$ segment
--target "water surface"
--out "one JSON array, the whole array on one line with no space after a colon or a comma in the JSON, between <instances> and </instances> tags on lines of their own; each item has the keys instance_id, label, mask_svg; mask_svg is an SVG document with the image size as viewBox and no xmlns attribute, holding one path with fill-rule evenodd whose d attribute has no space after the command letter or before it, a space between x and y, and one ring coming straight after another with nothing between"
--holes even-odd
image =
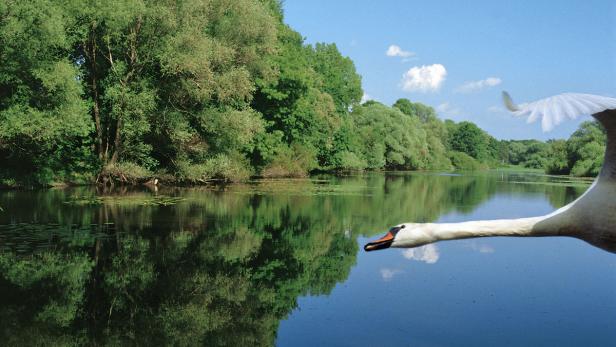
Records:
<instances>
[{"instance_id":1,"label":"water surface","mask_svg":"<svg viewBox=\"0 0 616 347\"><path fill-rule=\"evenodd\" d=\"M515 218L544 214L577 198L588 186L589 182L537 175L497 172L484 174L446 175L427 173L378 173L340 177L322 176L307 180L276 180L214 188L100 189L82 188L0 192L0 339L12 345L96 345L139 344L261 346L365 346L590 345L616 345L616 256L572 238L490 238L444 242L415 249L363 253L360 245L384 232L389 226L403 222L459 221L490 218Z\"/></svg>"}]
</instances>

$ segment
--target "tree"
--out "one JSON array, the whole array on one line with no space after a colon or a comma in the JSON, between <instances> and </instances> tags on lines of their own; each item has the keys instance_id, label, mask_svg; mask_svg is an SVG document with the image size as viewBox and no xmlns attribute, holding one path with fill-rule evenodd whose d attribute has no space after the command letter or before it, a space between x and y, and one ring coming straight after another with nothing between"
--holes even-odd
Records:
<instances>
[{"instance_id":1,"label":"tree","mask_svg":"<svg viewBox=\"0 0 616 347\"><path fill-rule=\"evenodd\" d=\"M4 2L0 7L0 101L0 178L16 178L27 184L41 181L49 182L57 178L71 179L74 171L82 172L91 168L92 162L88 155L89 135L92 128L88 115L88 102L82 98L83 90L79 68L71 49L74 38L66 31L73 21L65 9L50 2L34 1L19 2Z\"/></svg>"},{"instance_id":2,"label":"tree","mask_svg":"<svg viewBox=\"0 0 616 347\"><path fill-rule=\"evenodd\" d=\"M483 131L473 123L465 121L459 123L450 138L450 145L452 150L463 152L472 157L478 160L483 160L488 158L488 144L489 142Z\"/></svg>"},{"instance_id":3,"label":"tree","mask_svg":"<svg viewBox=\"0 0 616 347\"><path fill-rule=\"evenodd\" d=\"M244 134L244 141L250 142L251 136L261 128L258 115L247 109L254 86L252 79L266 76L271 73L265 57L273 52L275 33L274 19L260 4L245 0L232 2L222 1L202 1L176 6L144 6L138 2L107 3L79 13L80 23L86 23L88 29L77 49L85 56L84 68L89 81L93 116L97 131L98 153L102 163L129 161L148 167L154 167L160 162L177 166L178 161L200 161L213 153L203 153L206 146L214 149L214 153L238 151L242 146L229 146L228 140L222 140L223 147L216 136L234 130Z\"/></svg>"},{"instance_id":4,"label":"tree","mask_svg":"<svg viewBox=\"0 0 616 347\"><path fill-rule=\"evenodd\" d=\"M545 165L545 169L546 173L551 174L564 175L570 173L570 169L568 160L567 145L567 140L550 140L548 142L547 161Z\"/></svg>"},{"instance_id":5,"label":"tree","mask_svg":"<svg viewBox=\"0 0 616 347\"><path fill-rule=\"evenodd\" d=\"M421 121L426 122L433 121L437 120L436 112L432 107L419 103L414 103L409 100L405 98L401 98L396 101L393 105L393 107L397 108L405 114L412 116L418 117Z\"/></svg>"},{"instance_id":6,"label":"tree","mask_svg":"<svg viewBox=\"0 0 616 347\"><path fill-rule=\"evenodd\" d=\"M545 150L534 148L529 141L507 143L508 148L470 122L440 121L432 107L399 98L391 108L373 100L359 105L362 94L361 79L352 60L342 55L334 43L305 44L303 36L284 23L281 0L190 0L164 3L148 0L116 0L82 3L66 1L29 0L0 3L0 156L0 185L32 185L59 182L139 183L158 175L171 182L205 183L214 180L242 180L254 174L272 176L304 176L314 170L409 169L451 170L451 158L460 163L469 161L453 152L463 152L478 161L478 167L509 162L534 167L543 166ZM578 163L575 174L590 174L596 170L597 140L570 140L570 167Z\"/></svg>"},{"instance_id":7,"label":"tree","mask_svg":"<svg viewBox=\"0 0 616 347\"><path fill-rule=\"evenodd\" d=\"M549 147L546 143L538 141L532 141L527 148L523 165L528 168L541 169L545 168L548 163L548 147Z\"/></svg>"},{"instance_id":8,"label":"tree","mask_svg":"<svg viewBox=\"0 0 616 347\"><path fill-rule=\"evenodd\" d=\"M410 116L416 116L414 104L409 100L405 98L401 98L401 99L396 100L396 102L391 106L397 108L403 113Z\"/></svg>"},{"instance_id":9,"label":"tree","mask_svg":"<svg viewBox=\"0 0 616 347\"><path fill-rule=\"evenodd\" d=\"M374 168L381 167L407 169L425 169L429 158L429 150L426 144L426 134L417 118L408 117L396 108L391 108L375 102L364 104L355 108L352 113L363 147L361 151L366 159L369 167Z\"/></svg>"},{"instance_id":10,"label":"tree","mask_svg":"<svg viewBox=\"0 0 616 347\"><path fill-rule=\"evenodd\" d=\"M567 142L567 149L571 174L578 176L594 176L598 175L603 164L603 155L605 151L606 135L604 128L597 121L587 121L582 123L577 131L573 133Z\"/></svg>"},{"instance_id":11,"label":"tree","mask_svg":"<svg viewBox=\"0 0 616 347\"><path fill-rule=\"evenodd\" d=\"M317 43L313 49L312 58L312 65L315 70L320 76L323 82L323 86L322 90L332 96L336 109L339 114L346 114L350 107L359 103L363 94L361 83L361 77L357 74L354 63L350 58L342 56L338 50L335 44L331 44Z\"/></svg>"}]
</instances>

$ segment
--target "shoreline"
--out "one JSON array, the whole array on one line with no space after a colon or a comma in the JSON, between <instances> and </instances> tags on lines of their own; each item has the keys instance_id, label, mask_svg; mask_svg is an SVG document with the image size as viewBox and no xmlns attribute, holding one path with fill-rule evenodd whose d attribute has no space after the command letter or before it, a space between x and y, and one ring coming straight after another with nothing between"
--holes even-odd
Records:
<instances>
[{"instance_id":1,"label":"shoreline","mask_svg":"<svg viewBox=\"0 0 616 347\"><path fill-rule=\"evenodd\" d=\"M480 170L371 170L349 171L320 171L301 176L294 175L274 177L254 176L247 179L239 180L233 180L222 178L214 178L196 182L177 179L173 179L167 175L155 176L137 179L132 181L113 181L113 183L97 183L96 179L88 183L66 182L54 182L49 184L29 185L12 185L0 184L0 191L23 190L62 189L81 187L95 187L108 188L133 187L145 187L154 188L167 187L171 188L212 187L269 181L292 180L309 180L320 175L325 175L339 178L373 173L390 174L412 173L419 174L462 175L475 173L504 172L527 174L532 174L549 177L574 179L584 181L592 181L595 177L581 177L569 175L561 175L547 174L543 170L511 166Z\"/></svg>"}]
</instances>

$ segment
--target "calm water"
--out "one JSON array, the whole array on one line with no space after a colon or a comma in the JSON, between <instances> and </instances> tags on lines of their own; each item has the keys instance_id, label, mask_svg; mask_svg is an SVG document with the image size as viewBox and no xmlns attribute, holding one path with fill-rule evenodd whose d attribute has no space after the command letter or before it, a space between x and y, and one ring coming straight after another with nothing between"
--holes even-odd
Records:
<instances>
[{"instance_id":1,"label":"calm water","mask_svg":"<svg viewBox=\"0 0 616 347\"><path fill-rule=\"evenodd\" d=\"M101 191L91 188L0 192L0 316L0 341L9 345L142 345L273 346L443 346L616 345L616 255L569 238L514 239L491 238L445 242L413 249L364 253L360 247L369 239L380 235L390 226L401 222L460 221L483 218L512 218L544 214L577 198L588 186L588 182L513 173L493 173L477 175L452 175L395 173L264 182L213 189L184 189L172 188Z\"/></svg>"}]
</instances>

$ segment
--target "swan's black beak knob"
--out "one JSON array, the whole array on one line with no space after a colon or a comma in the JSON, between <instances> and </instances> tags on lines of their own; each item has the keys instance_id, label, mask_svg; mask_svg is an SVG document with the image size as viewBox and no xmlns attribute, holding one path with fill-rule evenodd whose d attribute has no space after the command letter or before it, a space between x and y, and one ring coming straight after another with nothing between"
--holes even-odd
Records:
<instances>
[{"instance_id":1,"label":"swan's black beak knob","mask_svg":"<svg viewBox=\"0 0 616 347\"><path fill-rule=\"evenodd\" d=\"M403 225L401 226L395 227L389 230L387 234L381 238L377 240L368 243L364 246L364 250L368 252L369 251L379 250L389 248L393 242L396 234L405 226Z\"/></svg>"}]
</instances>

